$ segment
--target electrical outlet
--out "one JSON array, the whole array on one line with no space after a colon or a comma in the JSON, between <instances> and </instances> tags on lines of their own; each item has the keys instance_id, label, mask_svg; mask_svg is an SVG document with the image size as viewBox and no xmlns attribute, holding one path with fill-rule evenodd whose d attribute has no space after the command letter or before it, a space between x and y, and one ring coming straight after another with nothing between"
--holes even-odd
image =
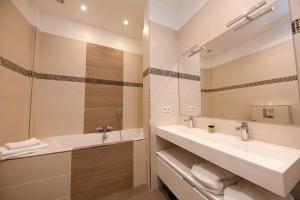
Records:
<instances>
[{"instance_id":1,"label":"electrical outlet","mask_svg":"<svg viewBox=\"0 0 300 200\"><path fill-rule=\"evenodd\" d=\"M187 106L187 112L195 112L196 110L195 106Z\"/></svg>"},{"instance_id":2,"label":"electrical outlet","mask_svg":"<svg viewBox=\"0 0 300 200\"><path fill-rule=\"evenodd\" d=\"M172 111L172 107L170 106L163 106L162 108L162 112L165 113L171 113Z\"/></svg>"}]
</instances>

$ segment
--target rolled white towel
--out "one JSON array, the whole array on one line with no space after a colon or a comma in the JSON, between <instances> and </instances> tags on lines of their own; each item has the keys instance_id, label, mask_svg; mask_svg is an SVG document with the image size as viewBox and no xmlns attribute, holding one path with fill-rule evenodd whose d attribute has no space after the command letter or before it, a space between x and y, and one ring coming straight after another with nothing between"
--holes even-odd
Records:
<instances>
[{"instance_id":1,"label":"rolled white towel","mask_svg":"<svg viewBox=\"0 0 300 200\"><path fill-rule=\"evenodd\" d=\"M241 180L237 185L233 185L226 188L224 192L224 200L294 200L294 198L290 195L287 196L289 197L284 198L270 192L256 185L245 180Z\"/></svg>"},{"instance_id":2,"label":"rolled white towel","mask_svg":"<svg viewBox=\"0 0 300 200\"><path fill-rule=\"evenodd\" d=\"M37 150L42 149L44 149L48 147L48 144L44 143L40 143L39 145L31 146L23 148L13 149L11 150L7 149L3 149L1 153L1 156L6 156L15 154L25 152Z\"/></svg>"},{"instance_id":3,"label":"rolled white towel","mask_svg":"<svg viewBox=\"0 0 300 200\"><path fill-rule=\"evenodd\" d=\"M14 143L9 143L5 144L5 147L10 150L14 149L18 149L28 147L37 145L41 144L41 141L35 138L31 138L31 139L26 140Z\"/></svg>"},{"instance_id":4,"label":"rolled white towel","mask_svg":"<svg viewBox=\"0 0 300 200\"><path fill-rule=\"evenodd\" d=\"M202 184L204 189L213 194L218 194L216 195L222 194L224 193L224 189L228 186L237 183L240 179L240 177L239 177L234 174L230 172L211 163L207 162L208 163L204 163L196 164L192 167L191 172L195 179L201 184Z\"/></svg>"}]
</instances>

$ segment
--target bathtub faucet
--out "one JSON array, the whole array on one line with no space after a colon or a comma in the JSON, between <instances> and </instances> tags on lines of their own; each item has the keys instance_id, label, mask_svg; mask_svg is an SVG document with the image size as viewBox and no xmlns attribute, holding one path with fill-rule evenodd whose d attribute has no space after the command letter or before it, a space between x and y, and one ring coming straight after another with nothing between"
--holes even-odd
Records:
<instances>
[{"instance_id":1,"label":"bathtub faucet","mask_svg":"<svg viewBox=\"0 0 300 200\"><path fill-rule=\"evenodd\" d=\"M96 128L96 132L99 133L103 133L103 141L107 139L108 137L107 132L109 132L113 130L113 127L107 126L100 126Z\"/></svg>"}]
</instances>

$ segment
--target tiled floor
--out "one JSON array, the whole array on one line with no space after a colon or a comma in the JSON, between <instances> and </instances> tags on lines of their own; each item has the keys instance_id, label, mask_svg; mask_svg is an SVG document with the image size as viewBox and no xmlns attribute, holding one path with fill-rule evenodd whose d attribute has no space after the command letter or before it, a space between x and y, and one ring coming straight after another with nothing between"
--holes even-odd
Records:
<instances>
[{"instance_id":1,"label":"tiled floor","mask_svg":"<svg viewBox=\"0 0 300 200\"><path fill-rule=\"evenodd\" d=\"M165 193L166 192L164 192L160 190L150 191L145 187L147 186L143 186L133 189L124 191L107 197L100 199L101 200L169 200L169 199Z\"/></svg>"}]
</instances>

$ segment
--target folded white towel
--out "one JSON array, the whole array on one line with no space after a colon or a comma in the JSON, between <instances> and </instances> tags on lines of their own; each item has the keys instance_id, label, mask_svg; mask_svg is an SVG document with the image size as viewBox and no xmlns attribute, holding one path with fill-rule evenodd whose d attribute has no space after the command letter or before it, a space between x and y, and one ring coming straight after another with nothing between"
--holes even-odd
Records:
<instances>
[{"instance_id":1,"label":"folded white towel","mask_svg":"<svg viewBox=\"0 0 300 200\"><path fill-rule=\"evenodd\" d=\"M41 143L41 144L33 146L23 148L13 149L12 150L8 149L3 149L0 155L2 156L6 156L19 153L31 151L42 149L44 149L48 147L48 144L44 143Z\"/></svg>"},{"instance_id":2,"label":"folded white towel","mask_svg":"<svg viewBox=\"0 0 300 200\"><path fill-rule=\"evenodd\" d=\"M13 143L9 143L5 144L5 147L10 150L12 149L16 149L28 147L38 145L42 142L41 141L35 138L33 138L19 142Z\"/></svg>"},{"instance_id":3,"label":"folded white towel","mask_svg":"<svg viewBox=\"0 0 300 200\"><path fill-rule=\"evenodd\" d=\"M27 151L21 152L15 154L11 154L6 156L0 156L0 160L4 160L14 158L25 155L38 152L46 149L45 147L44 149L40 149Z\"/></svg>"},{"instance_id":4,"label":"folded white towel","mask_svg":"<svg viewBox=\"0 0 300 200\"><path fill-rule=\"evenodd\" d=\"M230 172L211 163L207 162L208 163L204 163L196 164L192 167L191 172L192 174L199 183L202 184L204 189L213 194L218 194L216 195L222 194L224 193L224 189L228 186L237 183L240 179L240 177L239 177L234 174Z\"/></svg>"},{"instance_id":5,"label":"folded white towel","mask_svg":"<svg viewBox=\"0 0 300 200\"><path fill-rule=\"evenodd\" d=\"M294 199L290 194L288 197L284 198L270 192L264 189L245 180L241 180L237 185L233 185L226 188L224 192L224 200L294 200Z\"/></svg>"}]
</instances>

